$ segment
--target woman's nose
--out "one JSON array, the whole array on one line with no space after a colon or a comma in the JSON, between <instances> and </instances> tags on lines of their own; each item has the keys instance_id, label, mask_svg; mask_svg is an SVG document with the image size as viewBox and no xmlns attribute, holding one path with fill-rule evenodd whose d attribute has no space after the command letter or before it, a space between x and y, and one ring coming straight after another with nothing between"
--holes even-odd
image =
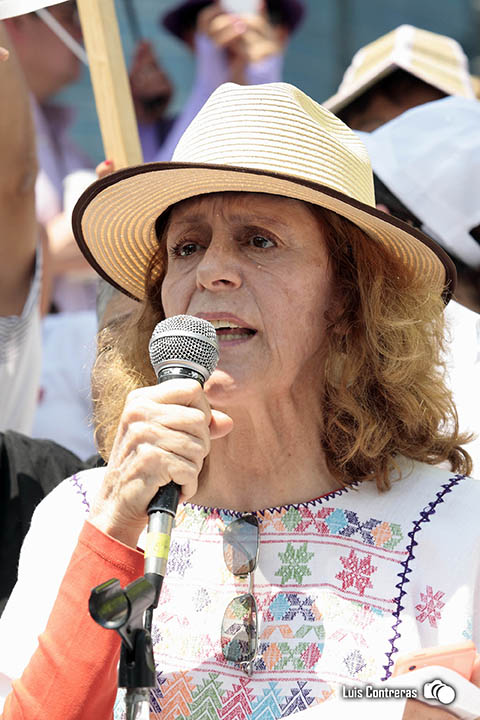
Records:
<instances>
[{"instance_id":1,"label":"woman's nose","mask_svg":"<svg viewBox=\"0 0 480 720\"><path fill-rule=\"evenodd\" d=\"M215 290L234 289L239 288L242 282L241 264L238 249L235 243L231 242L223 242L212 239L211 243L205 251L197 267L197 286L201 289Z\"/></svg>"}]
</instances>

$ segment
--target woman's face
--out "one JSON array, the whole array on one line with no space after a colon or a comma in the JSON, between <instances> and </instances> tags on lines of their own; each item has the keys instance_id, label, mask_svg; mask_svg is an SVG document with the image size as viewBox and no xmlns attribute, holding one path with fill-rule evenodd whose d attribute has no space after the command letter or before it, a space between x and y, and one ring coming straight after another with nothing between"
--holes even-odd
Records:
<instances>
[{"instance_id":1,"label":"woman's face","mask_svg":"<svg viewBox=\"0 0 480 720\"><path fill-rule=\"evenodd\" d=\"M166 316L188 314L207 319L215 325L220 347L220 357L217 369L206 386L210 400L221 404L226 392L231 402L237 389L242 400L250 394L293 392L296 387L320 388L322 381L325 324L324 314L331 302L331 276L321 223L307 205L299 201L271 195L247 193L220 193L184 201L173 209L166 235L168 262L162 289L162 301Z\"/></svg>"}]
</instances>

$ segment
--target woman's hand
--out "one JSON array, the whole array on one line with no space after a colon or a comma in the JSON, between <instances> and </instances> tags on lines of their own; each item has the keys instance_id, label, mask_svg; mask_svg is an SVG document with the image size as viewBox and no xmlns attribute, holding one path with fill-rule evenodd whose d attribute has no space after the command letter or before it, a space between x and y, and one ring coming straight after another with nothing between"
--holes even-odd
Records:
<instances>
[{"instance_id":1,"label":"woman's hand","mask_svg":"<svg viewBox=\"0 0 480 720\"><path fill-rule=\"evenodd\" d=\"M406 704L402 720L455 720L456 716L447 711L442 708L433 707L422 702L409 699Z\"/></svg>"},{"instance_id":2,"label":"woman's hand","mask_svg":"<svg viewBox=\"0 0 480 720\"><path fill-rule=\"evenodd\" d=\"M124 543L136 548L139 535L147 523L147 506L159 488L173 481L181 486L182 491L180 499L184 501L194 496L197 490L198 478L205 458L209 453L211 440L224 436L230 432L233 426L232 420L225 414L211 409L202 387L195 380L170 380L159 385L138 389L128 395L120 421L103 484L90 514L90 521L101 530Z\"/></svg>"}]
</instances>

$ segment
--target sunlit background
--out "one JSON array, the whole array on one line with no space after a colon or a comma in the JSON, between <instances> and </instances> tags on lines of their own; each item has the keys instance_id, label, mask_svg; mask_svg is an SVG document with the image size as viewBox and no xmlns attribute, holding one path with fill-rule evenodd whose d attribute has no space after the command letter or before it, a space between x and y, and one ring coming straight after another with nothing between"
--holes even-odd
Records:
<instances>
[{"instance_id":1,"label":"sunlit background","mask_svg":"<svg viewBox=\"0 0 480 720\"><path fill-rule=\"evenodd\" d=\"M470 60L472 73L480 74L480 0L306 0L307 12L306 20L291 41L286 60L284 79L296 85L320 102L334 93L354 52L360 47L404 23L452 37L461 43ZM191 55L184 45L164 31L158 20L168 9L179 4L170 0L115 0L126 60L128 65L135 44L128 12L129 8L135 12L142 35L154 45L158 59L170 75L175 87L175 94L168 112L175 113L183 103L191 85L193 66ZM101 140L96 119L93 96L88 72L86 68L81 81L60 96L76 110L76 121L73 131L76 138L95 163L103 159Z\"/></svg>"}]
</instances>

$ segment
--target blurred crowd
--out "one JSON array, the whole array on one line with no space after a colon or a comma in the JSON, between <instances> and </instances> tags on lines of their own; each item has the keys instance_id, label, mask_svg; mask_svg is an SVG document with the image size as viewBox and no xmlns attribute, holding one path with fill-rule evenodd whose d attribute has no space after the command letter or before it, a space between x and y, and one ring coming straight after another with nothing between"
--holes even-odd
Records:
<instances>
[{"instance_id":1,"label":"blurred crowd","mask_svg":"<svg viewBox=\"0 0 480 720\"><path fill-rule=\"evenodd\" d=\"M98 176L114 169L109 157L97 170L70 136L74 108L58 105L55 96L78 80L82 63L82 32L75 0L69 0L20 14L21 5L0 1L0 155L0 429L1 433L0 610L15 581L16 560L35 505L61 480L81 468L102 464L105 460L97 453L91 407L100 388L90 388L90 374L97 355L97 332L130 311L136 303L97 276L78 249L71 230L71 213L78 196ZM453 300L446 309L445 354L449 381L454 392L461 430L473 433L467 448L474 461L474 475L480 476L480 414L478 398L480 383L480 110L478 79L470 75L467 57L456 40L404 24L359 50L354 56L334 97L316 99L355 131L367 146L374 173L377 207L423 231L442 246L456 266L458 280ZM253 85L283 81L287 43L305 18L306 9L301 0L269 0L247 13L237 10L235 3L185 0L160 18L164 28L185 45L195 58L194 80L185 104L175 116L168 109L175 88L157 58L159 49L140 40L129 69L131 89L145 163L170 160L180 136L216 88L226 82Z\"/></svg>"}]
</instances>

